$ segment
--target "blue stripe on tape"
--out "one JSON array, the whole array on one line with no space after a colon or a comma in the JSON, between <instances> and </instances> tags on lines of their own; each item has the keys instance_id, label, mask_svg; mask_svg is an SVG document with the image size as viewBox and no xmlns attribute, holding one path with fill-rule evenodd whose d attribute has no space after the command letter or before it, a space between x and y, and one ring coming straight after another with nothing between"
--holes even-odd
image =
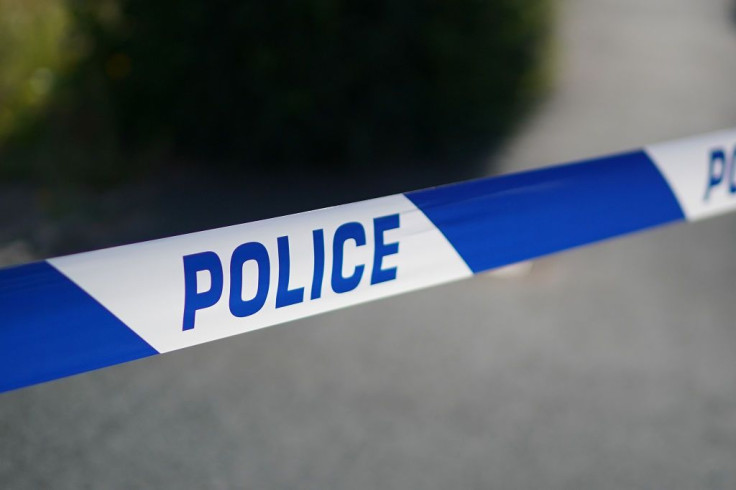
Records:
<instances>
[{"instance_id":1,"label":"blue stripe on tape","mask_svg":"<svg viewBox=\"0 0 736 490\"><path fill-rule=\"evenodd\" d=\"M0 270L0 392L152 355L159 353L85 292L45 261Z\"/></svg>"},{"instance_id":2,"label":"blue stripe on tape","mask_svg":"<svg viewBox=\"0 0 736 490\"><path fill-rule=\"evenodd\" d=\"M485 179L407 193L407 197L436 225L473 271L478 272L665 223L684 219L683 213L672 191L647 155L642 150L604 158L494 178Z\"/></svg>"}]
</instances>

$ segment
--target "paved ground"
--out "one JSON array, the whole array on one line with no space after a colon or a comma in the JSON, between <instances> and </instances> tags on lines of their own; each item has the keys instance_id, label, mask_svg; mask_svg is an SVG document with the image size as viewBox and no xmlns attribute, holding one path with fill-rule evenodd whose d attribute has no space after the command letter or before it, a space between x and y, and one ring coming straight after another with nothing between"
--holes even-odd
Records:
<instances>
[{"instance_id":1,"label":"paved ground","mask_svg":"<svg viewBox=\"0 0 736 490\"><path fill-rule=\"evenodd\" d=\"M671 227L538 261L530 275L515 279L483 277L317 317L162 356L0 396L0 485L4 488L397 488L401 489L498 488L538 489L607 488L736 488L736 260L736 218L725 217L694 225ZM736 122L736 31L731 18L731 5L720 0L570 0L561 4L560 80L557 92L497 160L504 169L525 168L730 126ZM0 193L0 208L23 218L0 227L4 262L147 237L152 234L219 225L217 209L235 209L233 217L280 213L311 195L297 182L285 189L237 182L226 190L220 189L220 202L194 197L157 196L143 186L136 201L109 196L96 203L93 216L65 218L63 226L49 222L38 210L46 197L20 188ZM255 206L268 198L268 210Z\"/></svg>"}]
</instances>

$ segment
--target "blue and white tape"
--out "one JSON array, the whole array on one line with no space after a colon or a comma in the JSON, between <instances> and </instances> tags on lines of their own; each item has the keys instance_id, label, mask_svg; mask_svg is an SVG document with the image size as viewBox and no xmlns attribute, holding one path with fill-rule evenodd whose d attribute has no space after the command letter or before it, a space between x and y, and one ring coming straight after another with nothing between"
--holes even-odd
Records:
<instances>
[{"instance_id":1,"label":"blue and white tape","mask_svg":"<svg viewBox=\"0 0 736 490\"><path fill-rule=\"evenodd\" d=\"M736 129L694 138L651 146L638 151L511 175L470 181L219 229L63 257L0 270L0 392L174 350L364 302L464 278L483 271L670 222L699 219L736 209Z\"/></svg>"}]
</instances>

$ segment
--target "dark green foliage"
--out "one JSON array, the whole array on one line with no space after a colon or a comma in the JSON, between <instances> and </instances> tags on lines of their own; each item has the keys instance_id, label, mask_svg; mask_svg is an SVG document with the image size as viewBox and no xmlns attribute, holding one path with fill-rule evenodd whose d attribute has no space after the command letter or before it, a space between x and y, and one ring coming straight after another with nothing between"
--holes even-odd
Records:
<instances>
[{"instance_id":1,"label":"dark green foliage","mask_svg":"<svg viewBox=\"0 0 736 490\"><path fill-rule=\"evenodd\" d=\"M467 160L490 148L542 92L550 16L548 0L257 0L225 1L181 0L66 0L73 19L72 35L76 61L59 83L45 118L21 131L20 146L33 152L10 152L38 173L105 182L133 173L165 154L174 156L173 161L199 161L248 169L296 167L351 168Z\"/></svg>"},{"instance_id":2,"label":"dark green foliage","mask_svg":"<svg viewBox=\"0 0 736 490\"><path fill-rule=\"evenodd\" d=\"M547 38L548 11L544 0L389 0L256 0L231 2L191 0L120 0L117 12L91 1L75 3L76 16L94 45L86 70L105 70L117 125L125 144L138 149L165 139L180 153L248 164L308 162L326 165L433 157L489 142L504 131L538 89L541 49Z\"/></svg>"}]
</instances>

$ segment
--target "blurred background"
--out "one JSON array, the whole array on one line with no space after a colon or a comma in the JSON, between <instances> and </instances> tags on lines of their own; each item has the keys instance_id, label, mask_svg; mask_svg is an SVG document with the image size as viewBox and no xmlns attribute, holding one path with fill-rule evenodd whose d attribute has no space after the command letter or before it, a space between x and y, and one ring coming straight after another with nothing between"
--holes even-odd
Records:
<instances>
[{"instance_id":1,"label":"blurred background","mask_svg":"<svg viewBox=\"0 0 736 490\"><path fill-rule=\"evenodd\" d=\"M304 0L291 2L0 0L0 266L268 217L466 178L537 167L733 126L736 119L736 29L733 3L726 0L457 0L453 2ZM535 261L530 272L510 277L491 275L365 305L35 387L0 395L0 485L4 488L563 488L736 488L736 304L734 300L736 219L729 215L693 225L669 227Z\"/></svg>"},{"instance_id":2,"label":"blurred background","mask_svg":"<svg viewBox=\"0 0 736 490\"><path fill-rule=\"evenodd\" d=\"M440 2L376 2L333 0L206 2L199 0L152 2L137 0L1 0L2 29L2 126L4 175L47 183L62 180L98 186L111 186L167 166L182 166L184 162L241 171L245 175L264 168L284 172L376 170L417 165L434 167L459 162L476 162L518 122L527 107L540 97L548 78L543 66L549 61L550 0L512 0Z\"/></svg>"}]
</instances>

